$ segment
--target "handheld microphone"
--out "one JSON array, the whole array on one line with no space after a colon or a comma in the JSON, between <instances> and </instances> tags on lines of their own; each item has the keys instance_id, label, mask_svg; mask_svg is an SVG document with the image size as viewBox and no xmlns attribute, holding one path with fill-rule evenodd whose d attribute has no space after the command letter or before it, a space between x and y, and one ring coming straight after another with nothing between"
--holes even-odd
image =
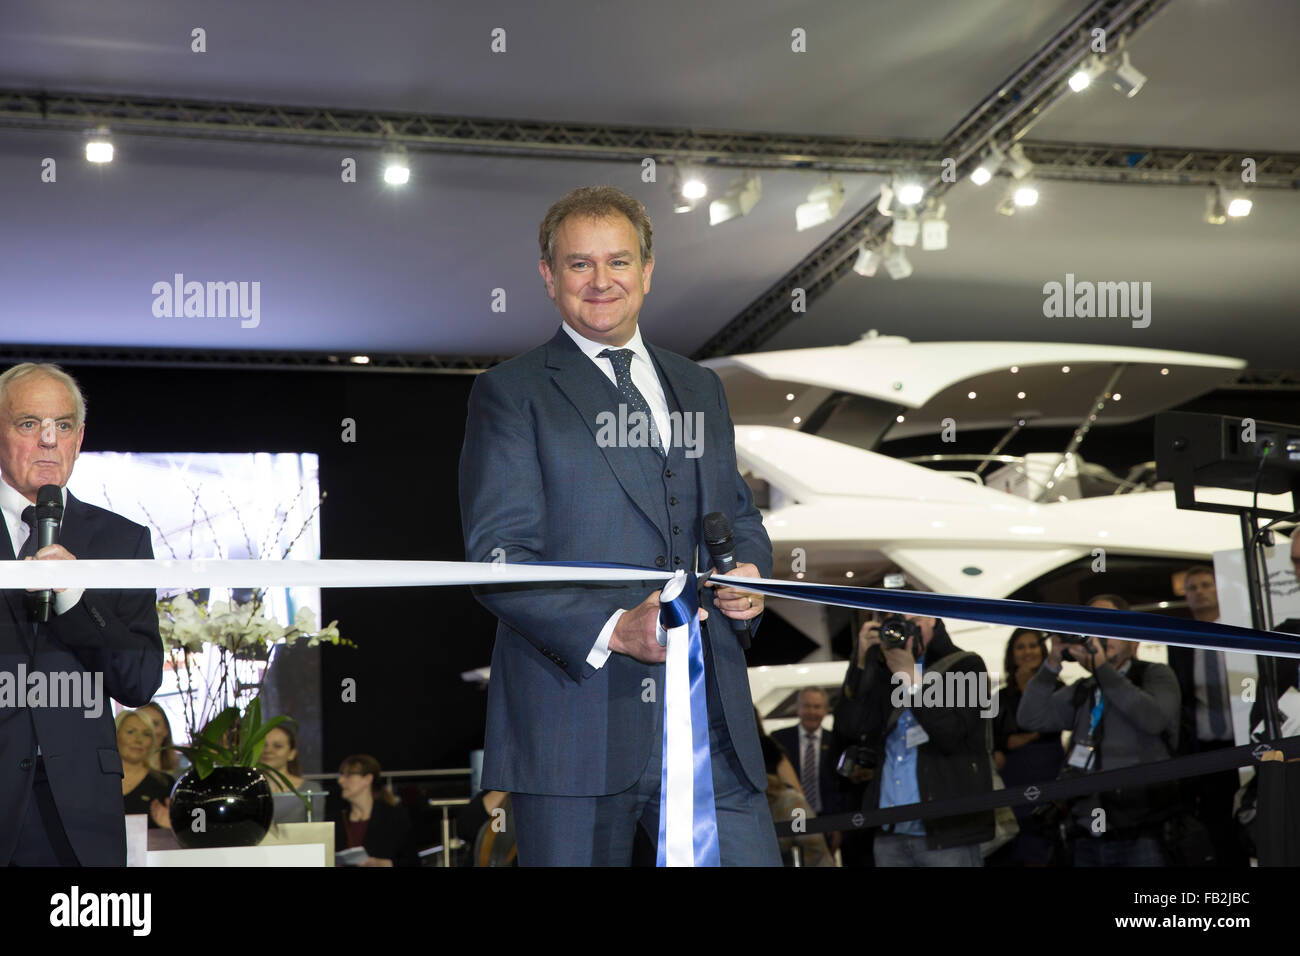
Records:
<instances>
[{"instance_id":1,"label":"handheld microphone","mask_svg":"<svg viewBox=\"0 0 1300 956\"><path fill-rule=\"evenodd\" d=\"M62 491L58 485L46 484L38 490L36 508L36 528L33 532L37 537L37 551L51 545L59 543L61 522L64 510ZM28 621L48 622L51 616L53 603L53 590L28 592L25 599Z\"/></svg>"},{"instance_id":2,"label":"handheld microphone","mask_svg":"<svg viewBox=\"0 0 1300 956\"><path fill-rule=\"evenodd\" d=\"M723 575L735 569L737 565L734 553L734 540L731 524L723 512L712 512L703 518L703 533L705 544L719 574ZM748 621L728 618L732 628L736 633L739 641L745 650L751 649L751 635Z\"/></svg>"}]
</instances>

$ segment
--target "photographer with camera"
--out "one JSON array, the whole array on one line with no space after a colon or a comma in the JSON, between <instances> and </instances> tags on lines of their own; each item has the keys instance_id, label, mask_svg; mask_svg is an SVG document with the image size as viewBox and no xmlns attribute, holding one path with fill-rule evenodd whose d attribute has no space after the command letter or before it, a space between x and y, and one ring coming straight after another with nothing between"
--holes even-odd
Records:
<instances>
[{"instance_id":1,"label":"photographer with camera","mask_svg":"<svg viewBox=\"0 0 1300 956\"><path fill-rule=\"evenodd\" d=\"M1177 747L1181 695L1175 675L1168 666L1136 659L1136 642L1053 634L1047 659L1026 688L1016 715L1020 727L1041 732L1072 731L1062 778L1133 766L1169 758ZM1076 797L1061 820L1077 866L1162 866L1166 863L1160 840L1163 821L1178 805L1177 785L1166 783ZM1056 685L1065 653L1091 671L1091 676L1063 688ZM1089 602L1089 606L1127 610L1127 602L1117 596L1102 594ZM1037 812L1050 820L1054 806L1050 804Z\"/></svg>"},{"instance_id":2,"label":"photographer with camera","mask_svg":"<svg viewBox=\"0 0 1300 956\"><path fill-rule=\"evenodd\" d=\"M989 680L983 660L976 654L955 648L940 619L892 614L884 617L877 629L864 624L861 653L850 664L836 712L836 730L859 743L847 749L840 763L842 775L867 766L875 768L862 807L870 809L929 802L990 790L989 719L981 714L980 693L963 694L961 700L949 700L943 692L936 703L933 687L944 687L943 676L950 674L978 687ZM980 844L994 837L994 812L984 812L884 825L874 839L874 858L877 866L983 866ZM923 679L928 673L931 692L922 697Z\"/></svg>"}]
</instances>

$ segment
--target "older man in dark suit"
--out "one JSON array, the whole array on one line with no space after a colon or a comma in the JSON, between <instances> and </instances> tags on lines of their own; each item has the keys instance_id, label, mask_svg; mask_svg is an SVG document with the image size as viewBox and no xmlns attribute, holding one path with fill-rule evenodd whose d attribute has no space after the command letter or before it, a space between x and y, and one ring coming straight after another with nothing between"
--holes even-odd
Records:
<instances>
[{"instance_id":1,"label":"older man in dark suit","mask_svg":"<svg viewBox=\"0 0 1300 956\"><path fill-rule=\"evenodd\" d=\"M551 207L540 228L540 273L564 321L550 342L479 376L471 394L459 480L467 556L472 560L607 562L670 570L711 567L702 534L702 516L719 510L734 528L737 575L769 575L772 566L771 543L736 464L733 427L720 381L713 372L643 341L637 320L653 269L651 227L641 203L611 186L577 189ZM499 619L489 690L483 787L511 792L521 865L627 865L638 824L653 838L658 835L666 652L658 643L659 582L612 586L483 587L475 594ZM725 617L756 623L764 602L734 588L716 587L701 610L710 753L721 863L779 865L779 855L764 792L766 781L741 645Z\"/></svg>"},{"instance_id":2,"label":"older man in dark suit","mask_svg":"<svg viewBox=\"0 0 1300 956\"><path fill-rule=\"evenodd\" d=\"M0 865L126 865L125 824L121 788L123 773L109 697L133 707L146 703L161 684L163 659L153 590L57 590L47 622L30 621L25 592L6 588L0 605ZM3 514L0 559L73 560L80 558L152 558L148 530L112 513L80 502L65 490L84 436L85 403L75 382L57 367L24 363L0 375L0 508ZM49 484L65 488L61 543L36 550L34 507L39 489Z\"/></svg>"}]
</instances>

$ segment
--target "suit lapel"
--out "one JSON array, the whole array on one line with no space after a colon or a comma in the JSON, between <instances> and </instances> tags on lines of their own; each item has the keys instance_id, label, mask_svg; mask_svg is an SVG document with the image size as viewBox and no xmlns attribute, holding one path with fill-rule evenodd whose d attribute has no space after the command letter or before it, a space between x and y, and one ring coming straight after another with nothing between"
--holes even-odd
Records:
<instances>
[{"instance_id":1,"label":"suit lapel","mask_svg":"<svg viewBox=\"0 0 1300 956\"><path fill-rule=\"evenodd\" d=\"M654 527L660 528L661 522L654 517L653 491L644 474L624 448L601 447L597 441L599 414L617 411L612 405L613 396L603 375L595 365L573 342L561 328L547 346L547 366L555 370L552 380L575 408L592 437L592 444L599 449L621 486Z\"/></svg>"}]
</instances>

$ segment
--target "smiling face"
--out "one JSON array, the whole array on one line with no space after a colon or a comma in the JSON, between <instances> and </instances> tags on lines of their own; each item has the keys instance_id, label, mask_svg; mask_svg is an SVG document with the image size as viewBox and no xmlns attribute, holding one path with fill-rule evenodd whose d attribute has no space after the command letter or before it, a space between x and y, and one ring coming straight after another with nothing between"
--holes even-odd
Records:
<instances>
[{"instance_id":1,"label":"smiling face","mask_svg":"<svg viewBox=\"0 0 1300 956\"><path fill-rule=\"evenodd\" d=\"M1044 659L1040 632L1025 632L1018 636L1013 647L1013 659L1017 670L1028 670L1037 671Z\"/></svg>"},{"instance_id":2,"label":"smiling face","mask_svg":"<svg viewBox=\"0 0 1300 956\"><path fill-rule=\"evenodd\" d=\"M47 375L35 372L10 383L0 404L0 477L34 504L39 488L49 483L63 487L70 477L84 437L84 426L76 425L76 405L73 397L64 385Z\"/></svg>"},{"instance_id":3,"label":"smiling face","mask_svg":"<svg viewBox=\"0 0 1300 956\"><path fill-rule=\"evenodd\" d=\"M289 762L295 758L297 754L296 748L291 748L289 735L280 728L276 727L269 731L264 739L264 747L261 757L261 761L273 769L285 772Z\"/></svg>"},{"instance_id":4,"label":"smiling face","mask_svg":"<svg viewBox=\"0 0 1300 956\"><path fill-rule=\"evenodd\" d=\"M124 719L117 733L117 738L119 753L125 763L138 764L143 762L153 745L154 733L150 724L145 719L133 714Z\"/></svg>"},{"instance_id":5,"label":"smiling face","mask_svg":"<svg viewBox=\"0 0 1300 956\"><path fill-rule=\"evenodd\" d=\"M800 722L804 729L810 733L820 728L828 712L827 699L825 694L821 690L811 689L802 691L799 696L797 710Z\"/></svg>"},{"instance_id":6,"label":"smiling face","mask_svg":"<svg viewBox=\"0 0 1300 956\"><path fill-rule=\"evenodd\" d=\"M642 262L636 230L626 216L615 215L601 218L571 217L565 219L555 232L554 269L544 260L538 264L549 296L555 301L565 323L585 338L615 347L625 346L635 332L644 296L648 293L654 261Z\"/></svg>"}]
</instances>

